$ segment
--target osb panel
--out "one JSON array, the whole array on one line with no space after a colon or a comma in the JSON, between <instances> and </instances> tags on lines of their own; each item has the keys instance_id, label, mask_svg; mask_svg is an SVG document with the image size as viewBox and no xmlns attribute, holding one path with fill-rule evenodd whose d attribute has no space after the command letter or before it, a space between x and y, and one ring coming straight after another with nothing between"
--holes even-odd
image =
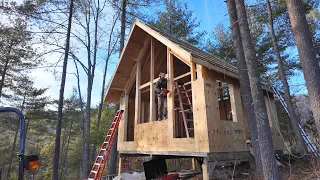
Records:
<instances>
[{"instance_id":1,"label":"osb panel","mask_svg":"<svg viewBox=\"0 0 320 180\"><path fill-rule=\"evenodd\" d=\"M168 149L168 139L167 132L168 124L167 120L163 120L161 121L156 121L137 125L136 137L135 139L137 142L138 147L137 148L138 151L167 151Z\"/></svg>"},{"instance_id":2,"label":"osb panel","mask_svg":"<svg viewBox=\"0 0 320 180\"><path fill-rule=\"evenodd\" d=\"M196 151L201 152L209 152L208 131L208 127L206 110L208 110L206 106L206 100L204 90L204 83L203 79L196 79L198 80L192 82L192 88L193 94L192 92L193 108L194 128L195 137L194 135L195 141Z\"/></svg>"}]
</instances>

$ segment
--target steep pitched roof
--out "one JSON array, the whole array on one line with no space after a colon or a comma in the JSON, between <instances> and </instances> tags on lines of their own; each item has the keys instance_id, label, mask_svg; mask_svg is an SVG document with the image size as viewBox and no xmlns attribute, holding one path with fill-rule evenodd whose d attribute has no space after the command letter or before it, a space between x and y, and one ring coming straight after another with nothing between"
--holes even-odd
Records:
<instances>
[{"instance_id":1,"label":"steep pitched roof","mask_svg":"<svg viewBox=\"0 0 320 180\"><path fill-rule=\"evenodd\" d=\"M156 39L163 44L169 48L174 55L184 62L190 66L192 62L203 65L208 68L224 74L234 78L238 78L238 71L237 67L203 51L201 49L197 48L186 42L178 39L163 32L159 30L154 27L142 23L137 20L135 20L130 31L129 37L123 50L121 54L120 59L115 72L106 92L104 100L106 102L114 103L118 103L121 95L124 91L127 84L131 76L130 74L135 66L137 58L139 58L140 53L142 48L149 45L147 42L147 36L149 35ZM146 41L141 44L141 39ZM140 41L140 44L135 42Z\"/></svg>"},{"instance_id":2,"label":"steep pitched roof","mask_svg":"<svg viewBox=\"0 0 320 180\"><path fill-rule=\"evenodd\" d=\"M199 60L197 63L201 64L201 61L208 62L201 65L207 66L208 64L206 63L209 63L213 65L236 74L238 74L238 70L237 67L217 57L207 53L204 51L194 46L187 42L174 37L152 26L145 24L147 26L156 31L169 40L177 45L181 48L190 53L191 53L192 57L199 59Z\"/></svg>"}]
</instances>

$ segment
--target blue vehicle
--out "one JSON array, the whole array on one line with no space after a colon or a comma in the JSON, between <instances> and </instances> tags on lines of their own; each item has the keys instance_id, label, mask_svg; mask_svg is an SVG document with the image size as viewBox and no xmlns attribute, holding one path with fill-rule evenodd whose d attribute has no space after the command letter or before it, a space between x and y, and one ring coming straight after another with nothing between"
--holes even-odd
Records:
<instances>
[{"instance_id":1,"label":"blue vehicle","mask_svg":"<svg viewBox=\"0 0 320 180\"><path fill-rule=\"evenodd\" d=\"M25 150L25 121L23 113L18 109L11 107L0 107L0 113L5 112L11 112L15 113L19 116L20 122L20 145L18 157L19 161L19 169L18 180L23 180L24 172L24 170L32 170L38 168L39 164L39 157L36 155L25 156L24 152ZM1 173L0 176L1 178Z\"/></svg>"}]
</instances>

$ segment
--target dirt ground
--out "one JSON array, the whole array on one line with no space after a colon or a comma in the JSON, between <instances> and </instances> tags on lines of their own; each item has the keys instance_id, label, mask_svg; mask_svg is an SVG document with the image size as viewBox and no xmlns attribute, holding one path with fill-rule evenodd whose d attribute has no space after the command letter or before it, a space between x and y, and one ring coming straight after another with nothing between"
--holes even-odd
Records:
<instances>
[{"instance_id":1,"label":"dirt ground","mask_svg":"<svg viewBox=\"0 0 320 180\"><path fill-rule=\"evenodd\" d=\"M287 160L283 162L284 166L279 166L280 175L282 180L320 180L320 159L310 158L305 159L293 159ZM239 163L235 166L231 164L223 166L218 166L214 171L215 180L256 180L253 176L253 171L250 167L250 162L242 162L244 163ZM125 163L126 165L123 171L128 173L136 171L143 171L143 162L149 160L149 158L145 158L141 159L132 158ZM181 170L190 170L192 167L191 163L191 159L181 159L180 162ZM173 159L171 160L167 160L167 164L168 172L176 172L176 165L177 161ZM192 180L201 180L201 176L198 176L198 178L192 178ZM197 167L200 170L199 164Z\"/></svg>"}]
</instances>

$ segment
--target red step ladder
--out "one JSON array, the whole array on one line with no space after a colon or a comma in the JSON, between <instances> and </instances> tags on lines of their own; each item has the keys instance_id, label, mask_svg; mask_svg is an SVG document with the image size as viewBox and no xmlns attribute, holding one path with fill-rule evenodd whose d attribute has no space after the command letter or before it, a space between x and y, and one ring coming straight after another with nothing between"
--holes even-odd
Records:
<instances>
[{"instance_id":1,"label":"red step ladder","mask_svg":"<svg viewBox=\"0 0 320 180\"><path fill-rule=\"evenodd\" d=\"M103 172L106 166L107 160L108 162L110 152L114 139L114 137L119 125L119 123L123 114L124 110L118 110L110 127L102 145L97 156L93 166L88 177L88 180L98 180L102 179Z\"/></svg>"},{"instance_id":2,"label":"red step ladder","mask_svg":"<svg viewBox=\"0 0 320 180\"><path fill-rule=\"evenodd\" d=\"M188 113L193 114L192 105L187 91L184 85L177 82L175 82L175 88L177 92L175 95L178 96L179 103L179 107L174 109L174 110L179 112L181 114L185 131L187 138L191 137L190 136L190 132L194 130L193 125L193 119L187 119L186 117L186 113Z\"/></svg>"}]
</instances>

